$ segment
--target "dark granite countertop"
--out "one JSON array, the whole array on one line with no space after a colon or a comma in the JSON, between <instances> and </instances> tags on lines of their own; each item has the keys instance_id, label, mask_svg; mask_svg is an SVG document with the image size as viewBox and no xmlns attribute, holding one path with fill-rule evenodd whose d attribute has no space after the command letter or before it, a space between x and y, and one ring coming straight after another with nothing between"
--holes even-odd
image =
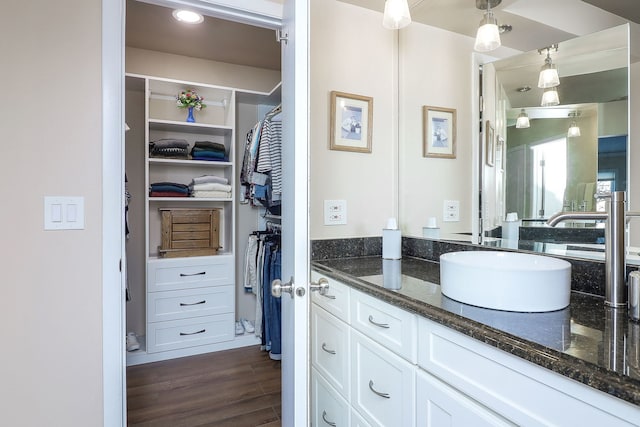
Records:
<instances>
[{"instance_id":1,"label":"dark granite countertop","mask_svg":"<svg viewBox=\"0 0 640 427\"><path fill-rule=\"evenodd\" d=\"M572 292L570 306L563 310L547 313L519 313L485 309L457 302L441 295L439 283L439 263L416 258L406 257L399 261L383 260L378 256L367 257L330 259L312 262L312 268L353 288L444 325L490 345L636 405L640 405L640 324L629 320L625 310L614 310L604 307L603 298L579 292Z\"/></svg>"}]
</instances>

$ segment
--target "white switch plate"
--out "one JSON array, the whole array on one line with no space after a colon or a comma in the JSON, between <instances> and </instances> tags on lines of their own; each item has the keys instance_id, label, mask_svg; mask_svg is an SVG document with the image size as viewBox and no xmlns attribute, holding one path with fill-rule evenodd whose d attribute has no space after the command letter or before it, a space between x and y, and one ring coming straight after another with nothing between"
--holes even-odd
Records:
<instances>
[{"instance_id":1,"label":"white switch plate","mask_svg":"<svg viewBox=\"0 0 640 427\"><path fill-rule=\"evenodd\" d=\"M444 200L443 217L443 222L458 222L460 219L459 212L459 208L460 202L457 200Z\"/></svg>"},{"instance_id":2,"label":"white switch plate","mask_svg":"<svg viewBox=\"0 0 640 427\"><path fill-rule=\"evenodd\" d=\"M84 229L84 197L54 197L46 196L44 199L44 230L61 230Z\"/></svg>"},{"instance_id":3,"label":"white switch plate","mask_svg":"<svg viewBox=\"0 0 640 427\"><path fill-rule=\"evenodd\" d=\"M347 207L346 200L324 200L324 225L343 225L347 224Z\"/></svg>"}]
</instances>

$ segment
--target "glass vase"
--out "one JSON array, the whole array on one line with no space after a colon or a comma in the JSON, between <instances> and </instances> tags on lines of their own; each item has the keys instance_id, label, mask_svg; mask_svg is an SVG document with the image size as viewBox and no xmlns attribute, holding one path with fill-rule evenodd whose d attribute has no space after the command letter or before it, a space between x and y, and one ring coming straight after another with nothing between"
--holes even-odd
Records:
<instances>
[{"instance_id":1,"label":"glass vase","mask_svg":"<svg viewBox=\"0 0 640 427\"><path fill-rule=\"evenodd\" d=\"M186 121L192 123L196 122L195 121L193 114L194 107L188 107L188 115Z\"/></svg>"}]
</instances>

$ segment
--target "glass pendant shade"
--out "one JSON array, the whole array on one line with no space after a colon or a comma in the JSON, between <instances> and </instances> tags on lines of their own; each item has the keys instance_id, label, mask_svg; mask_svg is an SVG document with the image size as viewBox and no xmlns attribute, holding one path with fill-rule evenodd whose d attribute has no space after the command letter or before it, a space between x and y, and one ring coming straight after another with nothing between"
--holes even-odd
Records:
<instances>
[{"instance_id":1,"label":"glass pendant shade","mask_svg":"<svg viewBox=\"0 0 640 427\"><path fill-rule=\"evenodd\" d=\"M559 77L556 65L552 63L550 58L548 56L544 64L541 68L539 76L538 87L541 88L546 88L555 87L560 84Z\"/></svg>"},{"instance_id":2,"label":"glass pendant shade","mask_svg":"<svg viewBox=\"0 0 640 427\"><path fill-rule=\"evenodd\" d=\"M529 118L524 109L522 109L520 114L518 115L516 123L516 128L520 129L525 128L529 128L530 126L530 122Z\"/></svg>"},{"instance_id":3,"label":"glass pendant shade","mask_svg":"<svg viewBox=\"0 0 640 427\"><path fill-rule=\"evenodd\" d=\"M411 22L411 17L407 0L386 0L385 5L383 19L383 27L390 29L399 29L408 26Z\"/></svg>"},{"instance_id":4,"label":"glass pendant shade","mask_svg":"<svg viewBox=\"0 0 640 427\"><path fill-rule=\"evenodd\" d=\"M545 90L542 97L541 106L545 107L558 105L559 103L559 98L558 93L555 87L550 88L546 89Z\"/></svg>"},{"instance_id":5,"label":"glass pendant shade","mask_svg":"<svg viewBox=\"0 0 640 427\"><path fill-rule=\"evenodd\" d=\"M477 32L474 49L479 52L486 52L494 50L501 46L499 30L496 19L491 11L485 12L484 18L480 21L480 25Z\"/></svg>"},{"instance_id":6,"label":"glass pendant shade","mask_svg":"<svg viewBox=\"0 0 640 427\"><path fill-rule=\"evenodd\" d=\"M581 135L580 129L575 121L572 121L570 126L568 130L567 136L570 137L577 137Z\"/></svg>"}]
</instances>

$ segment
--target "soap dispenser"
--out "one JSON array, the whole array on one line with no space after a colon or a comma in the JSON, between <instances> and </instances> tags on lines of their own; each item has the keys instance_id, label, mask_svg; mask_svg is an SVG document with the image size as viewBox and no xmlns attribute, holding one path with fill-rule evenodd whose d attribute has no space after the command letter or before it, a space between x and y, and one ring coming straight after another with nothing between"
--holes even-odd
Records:
<instances>
[{"instance_id":1,"label":"soap dispenser","mask_svg":"<svg viewBox=\"0 0 640 427\"><path fill-rule=\"evenodd\" d=\"M387 225L383 230L382 239L382 259L401 259L401 232L398 228L396 218L388 218Z\"/></svg>"}]
</instances>

